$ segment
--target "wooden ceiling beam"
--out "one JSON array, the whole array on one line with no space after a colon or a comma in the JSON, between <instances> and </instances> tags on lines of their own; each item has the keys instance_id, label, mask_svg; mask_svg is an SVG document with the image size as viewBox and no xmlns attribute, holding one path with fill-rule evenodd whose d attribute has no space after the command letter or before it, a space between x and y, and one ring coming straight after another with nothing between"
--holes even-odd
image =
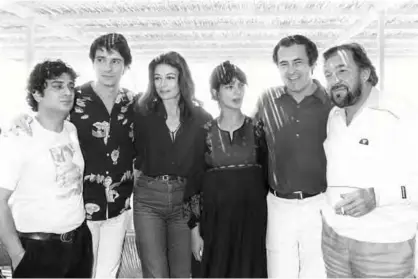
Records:
<instances>
[{"instance_id":1,"label":"wooden ceiling beam","mask_svg":"<svg viewBox=\"0 0 418 279\"><path fill-rule=\"evenodd\" d=\"M368 16L359 19L353 24L345 30L341 32L340 36L336 40L332 39L328 44L327 48L331 47L335 45L338 45L347 41L359 34L363 32L366 28L370 26L370 24L376 21L380 12L385 11L389 9L399 5L407 1L395 1L390 1L375 2L375 7L369 11Z\"/></svg>"},{"instance_id":2,"label":"wooden ceiling beam","mask_svg":"<svg viewBox=\"0 0 418 279\"><path fill-rule=\"evenodd\" d=\"M1 7L1 10L13 14L22 19L22 24L27 25L26 19L33 18L36 26L42 26L49 29L51 34L69 37L78 42L84 45L88 43L83 39L84 37L82 32L73 28L69 28L65 26L58 23L47 16L36 13L35 11L19 4L19 2L14 1L10 1L10 3ZM26 36L26 30L22 29L20 31Z\"/></svg>"},{"instance_id":3,"label":"wooden ceiling beam","mask_svg":"<svg viewBox=\"0 0 418 279\"><path fill-rule=\"evenodd\" d=\"M145 40L128 41L129 45L132 49L149 49L173 47L182 47L195 48L207 46L218 45L218 48L227 47L231 48L236 47L236 48L252 46L273 46L282 38L280 37L268 39L264 38L253 40L235 38L222 41L215 39L208 39L186 40L176 39L154 40L151 39ZM41 49L52 49L56 48L68 50L69 49L85 49L85 46L81 46L79 43L67 40L50 39L52 40L39 40L35 41L35 47ZM393 38L395 39L387 38L385 43L386 47L398 47L403 46L411 48L418 48L418 33L416 39ZM24 48L27 44L26 40L15 41L17 40L7 42L6 40L1 43L2 49L9 49ZM356 41L367 47L373 47L377 45L377 40L374 38L363 38L358 40L354 38L352 41ZM319 38L310 38L316 43L318 47L324 47L330 38Z\"/></svg>"}]
</instances>

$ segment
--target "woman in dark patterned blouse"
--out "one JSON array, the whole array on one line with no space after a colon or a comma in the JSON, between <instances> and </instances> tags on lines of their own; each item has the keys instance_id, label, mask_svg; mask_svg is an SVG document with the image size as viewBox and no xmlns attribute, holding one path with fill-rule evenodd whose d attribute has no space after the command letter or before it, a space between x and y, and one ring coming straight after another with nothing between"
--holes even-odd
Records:
<instances>
[{"instance_id":1,"label":"woman in dark patterned blouse","mask_svg":"<svg viewBox=\"0 0 418 279\"><path fill-rule=\"evenodd\" d=\"M201 130L201 144L195 152L195 162L194 173L189 179L185 196L186 210L190 215L189 226L192 230L192 251L196 259L201 261L201 277L267 277L265 239L267 217L266 198L267 189L266 176L266 169L267 151L261 122L255 123L241 112L241 107L247 82L245 74L236 66L226 61L214 69L210 79L212 97L218 102L221 112L220 117L207 123Z\"/></svg>"}]
</instances>

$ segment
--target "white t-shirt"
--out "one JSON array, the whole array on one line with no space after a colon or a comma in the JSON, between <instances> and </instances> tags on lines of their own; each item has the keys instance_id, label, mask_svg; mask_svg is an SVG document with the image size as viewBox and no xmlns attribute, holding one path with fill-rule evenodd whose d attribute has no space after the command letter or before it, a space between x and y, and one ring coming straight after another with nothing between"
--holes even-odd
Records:
<instances>
[{"instance_id":1,"label":"white t-shirt","mask_svg":"<svg viewBox=\"0 0 418 279\"><path fill-rule=\"evenodd\" d=\"M58 133L47 130L41 126L38 121L34 120L31 126L34 135L30 136L22 132L18 136L11 133L0 135L0 187L13 191L9 203L17 230L23 232L65 233L74 229L81 225L85 218L85 214L82 195L84 163L77 136L77 131L74 125L67 121L64 122L64 128L62 132Z\"/></svg>"},{"instance_id":2,"label":"white t-shirt","mask_svg":"<svg viewBox=\"0 0 418 279\"><path fill-rule=\"evenodd\" d=\"M327 205L323 210L323 214L326 221L335 231L341 235L361 241L385 243L405 241L413 237L416 232L416 222L418 215L418 211L410 205L410 200L402 198L401 186L406 185L408 197L417 196L413 193L418 186L409 172L412 166L418 171L414 154L416 143L411 145L411 136L410 130L415 128L406 124L401 111L391 99L385 98L384 93L374 88L365 104L355 116L349 126L346 125L345 110L337 107L332 108L329 116L327 128L327 138L324 144L327 160L327 176L328 188L326 193ZM376 194L377 206L373 211L361 217L354 217L335 214L333 207L340 199L340 194L353 191L357 188L370 188L374 188Z\"/></svg>"}]
</instances>

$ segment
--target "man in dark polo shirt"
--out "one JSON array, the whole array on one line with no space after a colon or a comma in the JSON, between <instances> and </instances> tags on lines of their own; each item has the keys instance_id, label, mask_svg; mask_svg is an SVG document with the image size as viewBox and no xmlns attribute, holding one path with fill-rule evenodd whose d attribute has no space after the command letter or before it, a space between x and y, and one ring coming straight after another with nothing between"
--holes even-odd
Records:
<instances>
[{"instance_id":1,"label":"man in dark polo shirt","mask_svg":"<svg viewBox=\"0 0 418 279\"><path fill-rule=\"evenodd\" d=\"M321 249L321 241L322 223L320 211L324 200L323 193L326 189L326 160L323 147L323 143L326 137L326 128L327 118L332 105L324 89L317 80L313 80L312 75L318 56L317 46L309 39L301 35L295 35L282 38L273 50L273 61L278 67L284 86L280 86L269 89L262 94L259 102L257 116L263 120L266 132L269 151L269 176L270 192L267 197L268 207L267 248L268 270L268 277L283 278L325 277L325 271Z\"/></svg>"}]
</instances>

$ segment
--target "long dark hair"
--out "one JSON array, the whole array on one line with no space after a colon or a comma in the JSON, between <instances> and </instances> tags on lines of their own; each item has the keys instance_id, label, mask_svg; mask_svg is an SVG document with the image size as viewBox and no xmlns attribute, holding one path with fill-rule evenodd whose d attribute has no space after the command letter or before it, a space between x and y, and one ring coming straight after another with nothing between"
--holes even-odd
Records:
<instances>
[{"instance_id":1,"label":"long dark hair","mask_svg":"<svg viewBox=\"0 0 418 279\"><path fill-rule=\"evenodd\" d=\"M148 74L149 80L147 89L143 96L139 99L135 107L135 110L144 114L147 114L155 111L157 105L162 102L161 98L158 96L154 82L154 73L157 66L163 64L169 65L177 69L179 73L178 81L180 92L179 107L181 116L188 118L192 116L195 107L202 104L195 98L195 85L193 81L189 67L186 61L179 53L172 51L159 55L150 62L148 68Z\"/></svg>"}]
</instances>

